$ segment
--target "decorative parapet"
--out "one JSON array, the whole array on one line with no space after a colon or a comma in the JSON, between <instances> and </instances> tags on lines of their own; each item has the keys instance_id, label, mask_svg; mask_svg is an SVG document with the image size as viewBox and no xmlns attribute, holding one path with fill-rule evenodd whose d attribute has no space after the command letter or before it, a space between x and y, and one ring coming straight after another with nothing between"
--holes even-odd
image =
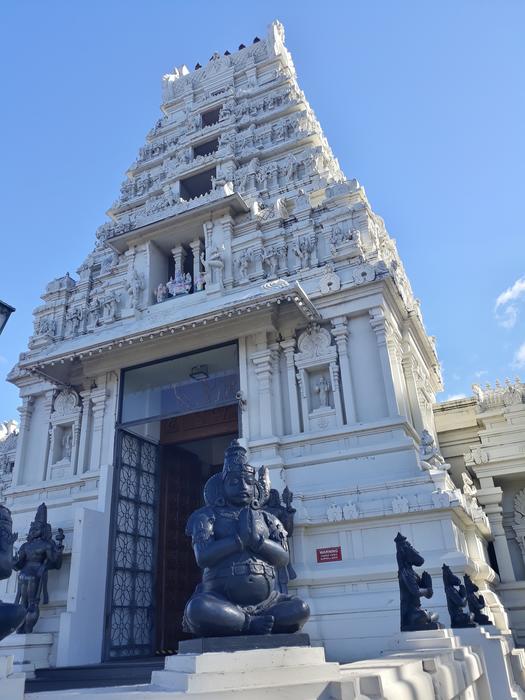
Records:
<instances>
[{"instance_id":1,"label":"decorative parapet","mask_svg":"<svg viewBox=\"0 0 525 700\"><path fill-rule=\"evenodd\" d=\"M522 404L525 399L525 384L522 383L518 376L513 383L507 378L502 386L497 379L493 388L489 383L483 388L477 384L473 384L472 388L477 404L478 411L482 412L496 408Z\"/></svg>"},{"instance_id":2,"label":"decorative parapet","mask_svg":"<svg viewBox=\"0 0 525 700\"><path fill-rule=\"evenodd\" d=\"M97 238L101 241L106 241L162 219L195 209L206 204L220 200L234 194L232 182L217 187L209 192L189 200L174 201L166 195L149 200L144 210L128 215L127 219L104 224L97 229Z\"/></svg>"}]
</instances>

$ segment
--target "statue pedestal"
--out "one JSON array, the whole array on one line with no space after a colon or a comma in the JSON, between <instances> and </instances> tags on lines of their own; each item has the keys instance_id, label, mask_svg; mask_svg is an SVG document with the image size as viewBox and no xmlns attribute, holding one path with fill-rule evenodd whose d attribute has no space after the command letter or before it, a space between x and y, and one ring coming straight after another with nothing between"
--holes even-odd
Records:
<instances>
[{"instance_id":1,"label":"statue pedestal","mask_svg":"<svg viewBox=\"0 0 525 700\"><path fill-rule=\"evenodd\" d=\"M20 634L14 633L0 641L0 653L14 656L14 669L17 673L22 672L27 677L33 678L35 669L42 668L47 668L51 665L49 661L51 649L53 642L53 635L49 633L42 633Z\"/></svg>"},{"instance_id":2,"label":"statue pedestal","mask_svg":"<svg viewBox=\"0 0 525 700\"><path fill-rule=\"evenodd\" d=\"M2 656L0 658L0 698L3 698L11 700L24 700L24 688L25 678L23 674L13 672L13 656Z\"/></svg>"},{"instance_id":3,"label":"statue pedestal","mask_svg":"<svg viewBox=\"0 0 525 700\"><path fill-rule=\"evenodd\" d=\"M288 700L323 697L330 683L338 681L340 676L340 664L326 662L323 648L300 645L269 648L254 648L237 651L219 651L200 653L182 653L166 658L165 670L152 672L152 685L170 691L206 698L215 698L220 692L228 693L227 698L249 699L257 700L274 696L277 692ZM251 643L249 637L236 637L236 642ZM210 640L191 640L197 642ZM267 639L275 636L268 634Z\"/></svg>"}]
</instances>

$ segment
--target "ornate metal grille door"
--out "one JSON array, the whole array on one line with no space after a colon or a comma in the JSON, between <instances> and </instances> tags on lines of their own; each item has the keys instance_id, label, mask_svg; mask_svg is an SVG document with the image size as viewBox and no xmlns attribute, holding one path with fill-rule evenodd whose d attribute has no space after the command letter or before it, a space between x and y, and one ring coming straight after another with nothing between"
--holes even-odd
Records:
<instances>
[{"instance_id":1,"label":"ornate metal grille door","mask_svg":"<svg viewBox=\"0 0 525 700\"><path fill-rule=\"evenodd\" d=\"M140 656L153 654L155 639L155 561L157 522L159 448L156 444L120 430L118 442L115 489L113 504L113 525L111 538L109 587L106 606L106 625L105 658Z\"/></svg>"}]
</instances>

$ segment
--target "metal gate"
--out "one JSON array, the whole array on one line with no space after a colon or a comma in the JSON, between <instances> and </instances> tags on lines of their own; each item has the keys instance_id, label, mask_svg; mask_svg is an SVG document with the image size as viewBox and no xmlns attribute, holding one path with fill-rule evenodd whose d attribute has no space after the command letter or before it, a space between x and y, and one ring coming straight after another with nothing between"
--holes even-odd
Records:
<instances>
[{"instance_id":1,"label":"metal gate","mask_svg":"<svg viewBox=\"0 0 525 700\"><path fill-rule=\"evenodd\" d=\"M159 469L159 448L156 444L120 429L117 441L117 460L113 495L112 526L110 537L108 586L106 601L106 623L104 653L106 659L122 657L145 656L153 654L155 639L155 587L157 516Z\"/></svg>"}]
</instances>

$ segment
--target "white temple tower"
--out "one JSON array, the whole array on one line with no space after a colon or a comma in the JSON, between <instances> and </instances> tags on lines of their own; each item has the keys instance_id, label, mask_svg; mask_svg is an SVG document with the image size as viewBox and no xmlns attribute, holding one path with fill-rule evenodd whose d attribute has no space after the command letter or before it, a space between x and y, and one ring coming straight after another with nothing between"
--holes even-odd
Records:
<instances>
[{"instance_id":1,"label":"white temple tower","mask_svg":"<svg viewBox=\"0 0 525 700\"><path fill-rule=\"evenodd\" d=\"M16 462L6 500L22 538L40 501L47 502L50 522L66 532L65 562L60 572L50 572L51 605L43 610L38 630L52 633L50 664L70 665L124 656L142 656L173 647L180 635L180 613L198 575L183 527L188 513L198 505L203 481L218 466L231 436L239 435L250 451L252 464L269 466L274 487L293 491L296 513L292 561L298 577L289 585L309 602L313 614L306 631L325 645L328 658L344 660L378 654L399 627L399 600L394 538L399 529L423 553L436 587L430 606L447 618L440 575L442 562L473 577L489 599L496 622L504 625L503 609L490 587L496 576L486 557L489 524L480 509L457 490L440 461L421 463L419 443L423 429L435 436L432 405L442 382L433 340L429 338L394 243L356 179L346 180L300 87L280 23L272 23L265 38L232 54L214 54L206 65L190 72L184 65L163 77L162 116L148 135L97 235L97 244L72 278L68 275L50 282L35 313L35 331L9 379L20 388L22 403ZM12 579L1 599L14 594Z\"/></svg>"}]
</instances>

